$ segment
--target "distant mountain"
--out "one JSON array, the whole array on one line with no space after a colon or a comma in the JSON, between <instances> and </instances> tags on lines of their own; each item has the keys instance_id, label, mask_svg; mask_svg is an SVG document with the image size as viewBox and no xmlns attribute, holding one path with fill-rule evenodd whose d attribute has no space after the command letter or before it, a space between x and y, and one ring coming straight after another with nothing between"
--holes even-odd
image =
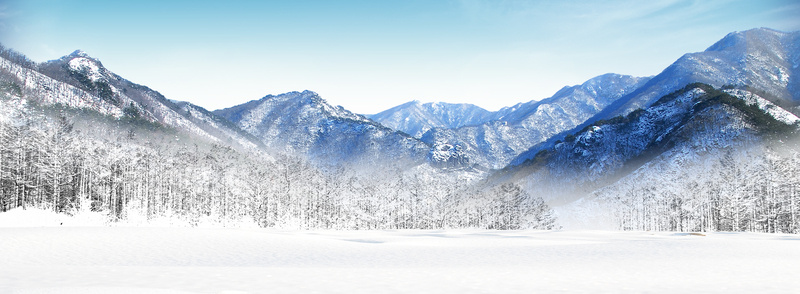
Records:
<instances>
[{"instance_id":1,"label":"distant mountain","mask_svg":"<svg viewBox=\"0 0 800 294\"><path fill-rule=\"evenodd\" d=\"M368 115L369 118L386 126L409 134L414 137L419 138L426 132L432 128L458 128L463 126L478 125L493 119L493 113L472 104L455 104L439 102L427 103L422 103L418 101L412 101L389 109L374 115Z\"/></svg>"},{"instance_id":2,"label":"distant mountain","mask_svg":"<svg viewBox=\"0 0 800 294\"><path fill-rule=\"evenodd\" d=\"M271 95L229 108L214 111L213 113L226 118L247 132L260 139L262 143L270 149L304 156L316 163L324 165L350 164L376 162L387 164L409 162L423 164L430 147L420 141L404 133L388 128L365 117L346 110L339 106L335 107L330 105L316 93L309 91L287 93L275 96Z\"/></svg>"},{"instance_id":3,"label":"distant mountain","mask_svg":"<svg viewBox=\"0 0 800 294\"><path fill-rule=\"evenodd\" d=\"M20 94L42 105L62 105L67 107L91 110L114 117L152 122L187 132L214 141L223 141L236 146L257 150L259 142L222 118L214 115L201 107L188 103L176 104L150 88L129 81L105 68L100 61L79 50L58 59L39 64L31 63L22 55L4 49L0 59L0 75L19 88Z\"/></svg>"},{"instance_id":4,"label":"distant mountain","mask_svg":"<svg viewBox=\"0 0 800 294\"><path fill-rule=\"evenodd\" d=\"M521 103L511 107L504 108L487 116L491 120L479 125L450 128L433 128L422 136L422 140L438 149L454 150L461 161L495 169L504 167L513 159L536 144L546 140L552 136L575 127L596 114L622 96L633 91L646 82L649 78L644 78L613 74L606 74L591 79L580 85L563 88L553 96L544 100Z\"/></svg>"},{"instance_id":5,"label":"distant mountain","mask_svg":"<svg viewBox=\"0 0 800 294\"><path fill-rule=\"evenodd\" d=\"M732 32L703 52L686 54L640 88L622 98L600 114L599 119L626 114L636 109L648 106L661 97L679 89L690 83L700 82L717 87L729 86L750 87L766 99L796 114L800 114L800 47L800 32L787 33L764 28L739 32Z\"/></svg>"}]
</instances>

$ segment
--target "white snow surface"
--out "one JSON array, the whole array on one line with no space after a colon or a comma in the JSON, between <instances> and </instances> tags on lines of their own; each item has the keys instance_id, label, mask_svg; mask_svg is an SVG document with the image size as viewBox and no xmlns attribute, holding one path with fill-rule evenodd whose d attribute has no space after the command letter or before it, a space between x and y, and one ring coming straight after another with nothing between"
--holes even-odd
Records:
<instances>
[{"instance_id":1,"label":"white snow surface","mask_svg":"<svg viewBox=\"0 0 800 294\"><path fill-rule=\"evenodd\" d=\"M0 293L553 293L790 293L800 288L800 249L800 237L796 235L741 233L709 233L699 234L660 232L568 231L408 230L392 231L287 231L245 228L209 228L66 226L46 221L54 216L43 211L17 210L0 214L0 250L6 253L0 260ZM27 218L40 219L39 226L20 226Z\"/></svg>"}]
</instances>

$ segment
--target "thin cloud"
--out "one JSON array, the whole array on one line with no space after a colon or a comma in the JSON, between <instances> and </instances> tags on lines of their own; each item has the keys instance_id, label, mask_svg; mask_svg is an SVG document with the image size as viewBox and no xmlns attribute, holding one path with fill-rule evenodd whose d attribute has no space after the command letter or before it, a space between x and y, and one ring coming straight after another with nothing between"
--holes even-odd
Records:
<instances>
[{"instance_id":1,"label":"thin cloud","mask_svg":"<svg viewBox=\"0 0 800 294\"><path fill-rule=\"evenodd\" d=\"M546 10L542 8L555 5L545 2L537 2L514 0L502 0L498 1L480 0L457 0L457 6L462 13L468 17L473 19L485 21L516 21L536 16Z\"/></svg>"},{"instance_id":2,"label":"thin cloud","mask_svg":"<svg viewBox=\"0 0 800 294\"><path fill-rule=\"evenodd\" d=\"M793 2L788 4L777 7L763 12L759 14L759 18L768 19L781 19L780 24L784 29L789 30L800 30L800 17L795 17L800 14L800 3L795 3Z\"/></svg>"},{"instance_id":3,"label":"thin cloud","mask_svg":"<svg viewBox=\"0 0 800 294\"><path fill-rule=\"evenodd\" d=\"M9 26L7 23L7 21L10 15L8 7L5 5L0 5L0 32L5 32L7 31Z\"/></svg>"},{"instance_id":4,"label":"thin cloud","mask_svg":"<svg viewBox=\"0 0 800 294\"><path fill-rule=\"evenodd\" d=\"M19 12L10 8L7 4L0 4L0 32L4 33L13 31L15 32L19 30L19 28L13 24L12 20L18 17Z\"/></svg>"},{"instance_id":5,"label":"thin cloud","mask_svg":"<svg viewBox=\"0 0 800 294\"><path fill-rule=\"evenodd\" d=\"M0 20L3 20L9 17L10 15L10 10L7 5L1 4L0 5Z\"/></svg>"}]
</instances>

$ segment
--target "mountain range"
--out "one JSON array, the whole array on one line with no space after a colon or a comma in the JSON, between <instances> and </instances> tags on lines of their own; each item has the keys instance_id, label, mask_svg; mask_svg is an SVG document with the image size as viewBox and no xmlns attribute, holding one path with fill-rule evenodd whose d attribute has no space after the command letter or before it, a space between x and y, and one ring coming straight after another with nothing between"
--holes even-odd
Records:
<instances>
[{"instance_id":1,"label":"mountain range","mask_svg":"<svg viewBox=\"0 0 800 294\"><path fill-rule=\"evenodd\" d=\"M404 111L399 106L371 117L379 122L394 126L398 129L414 134L423 129L434 130L430 134L419 136L432 145L451 145L462 152L468 161L492 168L501 168L511 163L516 164L530 158L542 148L553 144L539 144L547 140L551 143L565 135L559 133L585 127L595 121L626 114L640 108L645 108L658 99L691 83L699 82L718 87L728 86L747 87L769 101L795 114L800 114L800 82L798 68L800 61L800 36L797 32L788 33L762 28L729 34L703 52L686 54L656 76L639 78L614 74L607 74L593 78L581 85L563 88L550 98L518 104L484 116L481 124L465 127L444 127L431 123L434 119L414 120L425 115L416 114L405 116L409 119L401 125L386 118L403 116L392 113Z\"/></svg>"},{"instance_id":2,"label":"mountain range","mask_svg":"<svg viewBox=\"0 0 800 294\"><path fill-rule=\"evenodd\" d=\"M794 206L781 214L758 205L755 191L770 183L783 183L780 190L800 186L800 174L791 171L798 162L797 133L800 110L800 32L783 32L762 28L729 34L703 52L686 54L656 76L640 77L609 73L595 77L579 85L564 87L549 98L524 102L492 112L470 104L408 102L367 117L330 104L312 90L273 95L212 112L190 103L170 100L154 90L122 78L82 50L55 60L37 64L10 49L0 49L0 88L7 98L31 102L31 107L80 109L108 118L104 121L142 125L136 132L162 128L162 132L210 146L223 146L245 158L251 154L268 161L288 156L309 164L334 180L346 170L356 170L352 179L368 178L371 184L357 184L352 180L349 187L373 196L384 189L399 199L428 202L425 221L411 217L401 223L444 226L450 217L469 217L469 213L500 215L499 210L483 211L481 197L502 197L496 195L532 195L524 203L535 203L536 196L552 206L562 223L578 226L600 224L627 229L688 229L796 231L800 224L780 222L800 214ZM446 194L423 187L404 187L412 182L445 188ZM742 182L742 188L726 194L726 180ZM729 174L729 167L772 177L747 177L745 173ZM766 216L742 221L740 213ZM404 204L397 204L389 214L396 218ZM359 201L358 209L368 212L376 209ZM686 196L692 189L705 192L703 197ZM435 208L456 210L452 214L436 212ZM449 220L460 224L473 222L458 218ZM396 175L401 175L403 185L392 181ZM780 192L774 197L797 197ZM516 200L505 199L502 208ZM349 193L327 192L338 197Z\"/></svg>"},{"instance_id":3,"label":"mountain range","mask_svg":"<svg viewBox=\"0 0 800 294\"><path fill-rule=\"evenodd\" d=\"M240 146L304 155L315 162L334 165L345 162L402 159L419 163L426 161L437 166L455 168L499 169L511 164L518 164L572 130L579 129L598 120L626 114L636 109L646 107L659 98L690 83L699 82L715 86L747 86L771 102L796 114L800 108L800 87L795 74L800 57L797 52L798 34L780 32L768 29L756 29L748 31L732 33L702 52L686 54L655 77L635 77L616 74L606 74L591 79L580 85L564 87L549 98L521 103L492 112L471 104L423 103L412 101L367 117L330 105L316 93L309 91L273 95L225 109L209 111L187 102L175 103L145 86L137 85L109 71L97 60L80 51L36 66L36 71L4 60L2 66L25 85L24 90L34 93L40 103L58 103L73 107L89 108L117 117L128 114L218 140L234 142Z\"/></svg>"},{"instance_id":4,"label":"mountain range","mask_svg":"<svg viewBox=\"0 0 800 294\"><path fill-rule=\"evenodd\" d=\"M504 108L492 114L491 120L477 125L465 126L458 128L432 128L420 138L425 142L432 145L434 149L448 148L456 151L464 163L494 169L503 168L523 152L557 134L571 129L590 118L621 96L631 91L649 79L613 74L607 74L593 78L581 85L563 88L552 97L538 101L527 102Z\"/></svg>"}]
</instances>

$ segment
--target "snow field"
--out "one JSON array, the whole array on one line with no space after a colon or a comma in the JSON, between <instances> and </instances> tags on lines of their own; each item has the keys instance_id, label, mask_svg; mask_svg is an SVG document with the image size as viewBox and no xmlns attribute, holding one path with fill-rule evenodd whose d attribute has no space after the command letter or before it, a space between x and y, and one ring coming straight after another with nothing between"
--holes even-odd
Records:
<instances>
[{"instance_id":1,"label":"snow field","mask_svg":"<svg viewBox=\"0 0 800 294\"><path fill-rule=\"evenodd\" d=\"M378 231L282 231L266 229L227 228L87 227L38 227L16 228L5 225L0 228L0 293L407 293L528 293L532 292L601 293L670 293L681 292L704 293L786 293L800 289L800 237L793 235L742 233L711 233L701 236L679 233L588 231L496 231L476 230L434 231L424 230Z\"/></svg>"}]
</instances>

